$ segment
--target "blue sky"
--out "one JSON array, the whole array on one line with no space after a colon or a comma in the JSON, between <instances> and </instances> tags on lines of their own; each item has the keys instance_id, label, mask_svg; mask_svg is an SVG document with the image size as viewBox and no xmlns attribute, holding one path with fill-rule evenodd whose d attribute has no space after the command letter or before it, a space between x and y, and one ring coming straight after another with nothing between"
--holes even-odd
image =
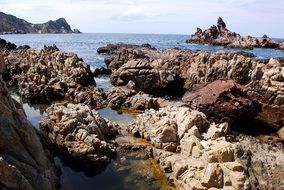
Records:
<instances>
[{"instance_id":1,"label":"blue sky","mask_svg":"<svg viewBox=\"0 0 284 190\"><path fill-rule=\"evenodd\" d=\"M283 23L284 17L284 0L47 0L43 1L37 0L0 0L1 11L14 15L34 23L40 23L56 19L60 17L66 18L70 25L74 28L78 28L83 32L106 33L155 33L178 34L191 34L195 32L197 26L204 29L216 23L218 16L222 17L230 30L238 32L244 35L261 36L264 34L274 37L280 37L284 38L284 27Z\"/></svg>"}]
</instances>

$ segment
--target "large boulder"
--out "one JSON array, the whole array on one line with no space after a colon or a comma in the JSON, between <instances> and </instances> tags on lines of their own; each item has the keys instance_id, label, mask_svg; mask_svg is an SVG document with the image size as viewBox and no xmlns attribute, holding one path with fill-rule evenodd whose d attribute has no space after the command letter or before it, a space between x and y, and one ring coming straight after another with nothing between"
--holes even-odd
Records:
<instances>
[{"instance_id":1,"label":"large boulder","mask_svg":"<svg viewBox=\"0 0 284 190\"><path fill-rule=\"evenodd\" d=\"M192 108L200 111L206 114L207 118L211 121L219 122L227 122L232 123L236 122L240 123L255 118L261 110L260 105L255 102L251 100L244 90L244 87L235 83L233 80L220 79L215 81L208 84L202 88L194 92L189 92L184 95L183 100L185 102Z\"/></svg>"},{"instance_id":2,"label":"large boulder","mask_svg":"<svg viewBox=\"0 0 284 190\"><path fill-rule=\"evenodd\" d=\"M134 82L138 89L143 91L153 93L161 91L167 92L176 88L182 86L179 80L178 72L169 68L163 68L161 63L160 65L157 61L156 64L148 61L138 59L136 60L131 60L127 62L127 63L123 65L111 75L111 83L116 86L123 86L127 85L130 80Z\"/></svg>"},{"instance_id":3,"label":"large boulder","mask_svg":"<svg viewBox=\"0 0 284 190\"><path fill-rule=\"evenodd\" d=\"M31 124L28 120L21 105L11 98L5 83L2 78L2 73L4 69L4 64L0 54L0 131L1 135L0 142L0 189L44 189L48 190L53 189L57 189L59 183L57 171L51 157L43 146L35 128Z\"/></svg>"},{"instance_id":4,"label":"large boulder","mask_svg":"<svg viewBox=\"0 0 284 190\"><path fill-rule=\"evenodd\" d=\"M40 122L40 129L43 130L52 143L66 154L66 155L86 169L95 167L100 169L105 167L109 163L115 152L115 147L113 143L106 140L114 134L114 129L113 125L102 118L100 116L96 111L89 108L88 106L80 104L62 104L54 104L46 110L47 117Z\"/></svg>"}]
</instances>

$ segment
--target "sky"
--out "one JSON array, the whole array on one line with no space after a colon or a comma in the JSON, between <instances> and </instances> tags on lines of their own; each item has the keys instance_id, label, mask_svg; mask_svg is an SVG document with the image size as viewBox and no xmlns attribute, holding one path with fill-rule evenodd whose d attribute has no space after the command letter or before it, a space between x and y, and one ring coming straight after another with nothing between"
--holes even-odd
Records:
<instances>
[{"instance_id":1,"label":"sky","mask_svg":"<svg viewBox=\"0 0 284 190\"><path fill-rule=\"evenodd\" d=\"M221 16L226 23L228 29L239 33L243 35L249 35L258 37L266 34L272 37L284 38L284 27L283 23L284 17L284 0L43 0L0 0L0 11L17 16L33 23L40 23L64 17L72 28L77 28L81 31L87 33L140 33L173 34L193 34L198 26L203 29L208 28L216 23L218 17Z\"/></svg>"}]
</instances>

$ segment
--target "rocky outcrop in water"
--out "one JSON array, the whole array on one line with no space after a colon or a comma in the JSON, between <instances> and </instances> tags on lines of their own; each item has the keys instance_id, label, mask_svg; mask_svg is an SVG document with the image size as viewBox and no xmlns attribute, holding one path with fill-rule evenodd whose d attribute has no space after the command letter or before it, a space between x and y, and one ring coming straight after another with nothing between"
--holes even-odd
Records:
<instances>
[{"instance_id":1,"label":"rocky outcrop in water","mask_svg":"<svg viewBox=\"0 0 284 190\"><path fill-rule=\"evenodd\" d=\"M2 12L0 12L0 34L16 34L37 33L79 33L81 32L77 29L73 31L70 26L66 21L64 18L59 18L58 20L52 21L51 20L45 23L41 24L33 24L26 21L22 19L16 17L12 15L6 14Z\"/></svg>"},{"instance_id":2,"label":"rocky outcrop in water","mask_svg":"<svg viewBox=\"0 0 284 190\"><path fill-rule=\"evenodd\" d=\"M8 42L5 40L1 38L0 39L0 48L4 50L8 50L9 51L17 48L18 47L14 44L10 42Z\"/></svg>"},{"instance_id":3,"label":"rocky outcrop in water","mask_svg":"<svg viewBox=\"0 0 284 190\"><path fill-rule=\"evenodd\" d=\"M109 163L115 152L115 147L113 143L107 141L108 138L115 134L115 129L112 124L101 118L95 110L91 110L88 106L80 104L54 104L46 110L47 118L40 122L40 127L45 133L50 140L55 145L78 163L87 169L95 168L99 169L105 167Z\"/></svg>"},{"instance_id":4,"label":"rocky outcrop in water","mask_svg":"<svg viewBox=\"0 0 284 190\"><path fill-rule=\"evenodd\" d=\"M76 54L70 53L65 53L61 51L55 46L47 47L39 51L29 48L18 48L7 53L6 60L7 70L6 72L9 76L5 78L10 79L9 84L19 87L19 91L22 96L30 101L39 102L51 102L55 100L68 99L77 103L86 103L91 106L97 108L103 107L104 103L104 94L102 91L95 88L96 84L91 71L90 66L83 62Z\"/></svg>"},{"instance_id":5,"label":"rocky outcrop in water","mask_svg":"<svg viewBox=\"0 0 284 190\"><path fill-rule=\"evenodd\" d=\"M252 48L256 47L263 48L278 48L283 49L283 42L275 41L265 35L264 36L260 38L256 38L249 36L241 36L241 35L231 31L227 29L225 22L219 17L217 22L217 26L215 25L211 26L208 30L203 31L199 28L197 28L197 30L195 34L190 38L192 39L187 40L187 43L208 44L224 46L230 48L252 49Z\"/></svg>"},{"instance_id":6,"label":"rocky outcrop in water","mask_svg":"<svg viewBox=\"0 0 284 190\"><path fill-rule=\"evenodd\" d=\"M36 131L27 119L22 106L17 102L11 98L5 83L2 79L2 74L4 71L4 61L1 54L0 57L0 131L1 135L0 142L0 189L44 189L48 190L53 189L57 189L59 181L57 177L57 171L54 164L51 160L52 159L43 146Z\"/></svg>"},{"instance_id":7,"label":"rocky outcrop in water","mask_svg":"<svg viewBox=\"0 0 284 190\"><path fill-rule=\"evenodd\" d=\"M139 115L128 127L130 132L137 136L144 138L150 141L153 146L152 154L158 161L161 167L170 180L180 189L207 189L211 188L222 189L255 189L280 188L284 186L283 182L279 182L278 179L283 179L283 163L284 159L283 146L280 144L271 151L267 151L268 147L272 147L274 145L262 145L257 140L253 146L250 142L251 138L238 142L229 142L225 137L229 130L227 123L217 124L209 123L203 113L192 110L186 107L168 107L162 108L158 111L152 110L148 110L143 114ZM268 157L259 156L262 154ZM274 179L277 174L278 178Z\"/></svg>"}]
</instances>

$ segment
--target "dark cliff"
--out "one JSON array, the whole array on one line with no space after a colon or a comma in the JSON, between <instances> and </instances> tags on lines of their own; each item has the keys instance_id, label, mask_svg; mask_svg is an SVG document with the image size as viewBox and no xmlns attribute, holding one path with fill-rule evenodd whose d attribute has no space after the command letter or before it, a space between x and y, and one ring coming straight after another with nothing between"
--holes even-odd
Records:
<instances>
[{"instance_id":1,"label":"dark cliff","mask_svg":"<svg viewBox=\"0 0 284 190\"><path fill-rule=\"evenodd\" d=\"M76 29L73 31L70 26L64 18L59 18L58 20L52 21L51 20L45 23L41 24L34 24L30 23L25 20L15 17L16 16L6 14L2 12L0 12L0 34L16 34L37 33L81 33Z\"/></svg>"}]
</instances>

